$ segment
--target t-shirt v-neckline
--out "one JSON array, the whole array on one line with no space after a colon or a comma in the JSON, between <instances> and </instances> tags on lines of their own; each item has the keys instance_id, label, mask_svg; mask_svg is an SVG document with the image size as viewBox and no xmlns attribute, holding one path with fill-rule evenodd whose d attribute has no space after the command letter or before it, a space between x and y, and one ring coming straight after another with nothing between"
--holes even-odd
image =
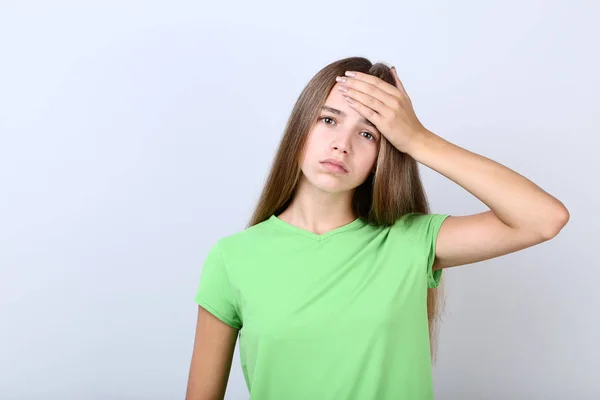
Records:
<instances>
[{"instance_id":1,"label":"t-shirt v-neckline","mask_svg":"<svg viewBox=\"0 0 600 400\"><path fill-rule=\"evenodd\" d=\"M287 222L279 218L273 213L269 219L275 224L280 227L317 241L322 241L332 236L340 233L345 232L358 227L364 224L364 221L359 217L352 221L346 224L321 234L316 233L305 229Z\"/></svg>"}]
</instances>

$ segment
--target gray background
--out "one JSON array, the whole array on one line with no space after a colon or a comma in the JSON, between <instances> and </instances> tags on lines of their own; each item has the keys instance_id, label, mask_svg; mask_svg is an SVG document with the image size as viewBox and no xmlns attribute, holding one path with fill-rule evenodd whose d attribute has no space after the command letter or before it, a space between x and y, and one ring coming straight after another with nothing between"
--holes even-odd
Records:
<instances>
[{"instance_id":1,"label":"gray background","mask_svg":"<svg viewBox=\"0 0 600 400\"><path fill-rule=\"evenodd\" d=\"M600 396L598 258L598 172L600 63L598 53L600 7L597 1L475 1L431 2L308 1L298 5L284 2L101 1L1 1L0 10L0 399L175 399L184 397L197 311L193 298L205 255L217 238L243 229L256 202L286 120L301 89L320 68L337 59L356 54L395 65L423 124L451 142L494 159L526 176L566 204L572 219L556 239L497 259L447 270L447 311L441 331L439 360L434 370L436 399L591 399ZM486 206L453 182L422 165L423 176L433 212L463 215L484 211ZM247 395L236 350L226 399L246 399Z\"/></svg>"}]
</instances>

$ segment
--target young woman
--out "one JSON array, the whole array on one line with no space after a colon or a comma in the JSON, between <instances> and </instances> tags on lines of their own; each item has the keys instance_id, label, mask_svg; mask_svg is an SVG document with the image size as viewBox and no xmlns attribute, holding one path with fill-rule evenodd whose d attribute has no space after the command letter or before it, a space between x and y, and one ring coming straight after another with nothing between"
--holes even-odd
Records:
<instances>
[{"instance_id":1,"label":"young woman","mask_svg":"<svg viewBox=\"0 0 600 400\"><path fill-rule=\"evenodd\" d=\"M186 399L223 399L235 344L239 334L241 364L251 400L376 400L399 399L424 400L433 398L431 365L434 358L436 323L442 269L486 260L524 249L553 238L567 222L570 214L562 203L526 178L496 162L452 144L425 128L416 117L410 99L394 69L358 56L331 63L316 74L302 92L292 112L258 205L246 229L215 241L205 260L195 300L199 306L197 325ZM462 186L488 206L489 211L465 216L431 214L418 171L418 161Z\"/></svg>"}]
</instances>

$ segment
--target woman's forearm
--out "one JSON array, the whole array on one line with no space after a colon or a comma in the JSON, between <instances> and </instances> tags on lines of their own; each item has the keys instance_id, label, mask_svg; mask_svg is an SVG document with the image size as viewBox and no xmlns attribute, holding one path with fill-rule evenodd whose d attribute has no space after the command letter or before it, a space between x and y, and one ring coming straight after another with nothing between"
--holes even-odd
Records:
<instances>
[{"instance_id":1,"label":"woman's forearm","mask_svg":"<svg viewBox=\"0 0 600 400\"><path fill-rule=\"evenodd\" d=\"M563 203L523 176L497 162L456 145L442 138L431 131L425 130L412 143L407 153L417 161L447 177L468 191L488 206L500 220L510 227L521 229L534 230L545 236L554 236L567 222L569 218L569 213Z\"/></svg>"}]
</instances>

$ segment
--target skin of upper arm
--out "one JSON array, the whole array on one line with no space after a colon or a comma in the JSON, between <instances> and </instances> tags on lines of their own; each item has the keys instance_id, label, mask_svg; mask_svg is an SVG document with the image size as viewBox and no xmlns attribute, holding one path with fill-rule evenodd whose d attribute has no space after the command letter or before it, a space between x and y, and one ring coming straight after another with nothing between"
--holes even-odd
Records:
<instances>
[{"instance_id":1,"label":"skin of upper arm","mask_svg":"<svg viewBox=\"0 0 600 400\"><path fill-rule=\"evenodd\" d=\"M235 346L238 334L238 330L231 327L220 320L202 307L198 305L198 316L192 358L191 362L186 395L186 400L223 400L229 376Z\"/></svg>"},{"instance_id":2,"label":"skin of upper arm","mask_svg":"<svg viewBox=\"0 0 600 400\"><path fill-rule=\"evenodd\" d=\"M492 210L467 216L449 216L441 225L436 242L436 257L432 269L434 270L473 263L497 257L530 247L550 239L554 236L543 235L533 230L517 229L510 227L500 220Z\"/></svg>"}]
</instances>

